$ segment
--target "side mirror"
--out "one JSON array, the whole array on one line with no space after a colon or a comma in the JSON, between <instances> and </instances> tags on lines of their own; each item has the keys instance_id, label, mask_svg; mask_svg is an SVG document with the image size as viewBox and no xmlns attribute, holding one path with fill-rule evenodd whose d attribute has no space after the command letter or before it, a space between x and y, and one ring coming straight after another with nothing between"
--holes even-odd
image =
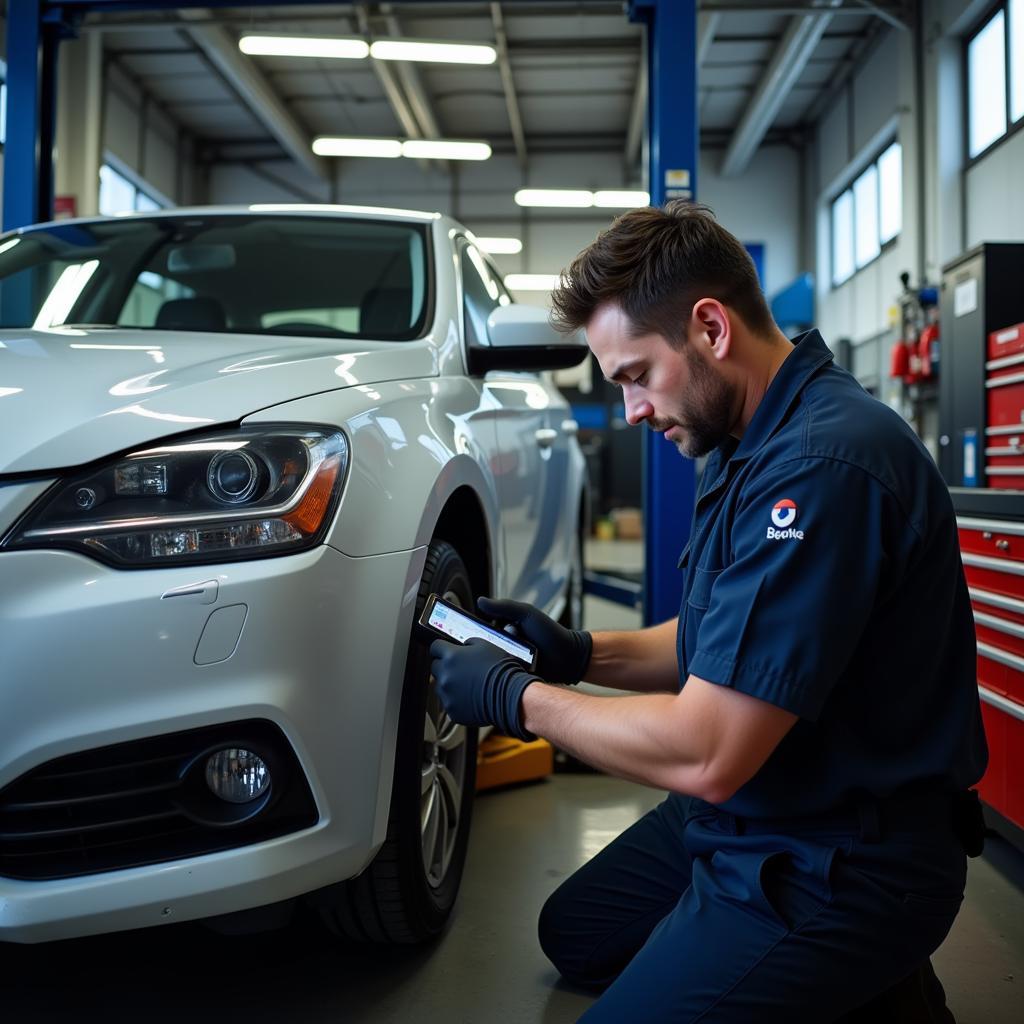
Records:
<instances>
[{"instance_id":1,"label":"side mirror","mask_svg":"<svg viewBox=\"0 0 1024 1024\"><path fill-rule=\"evenodd\" d=\"M512 304L508 306L500 306L492 311L487 320L488 346L473 345L468 350L469 373L481 374L491 370L540 371L565 368L577 365L585 359L589 352L582 330L566 335L559 333L549 322L547 310L539 307Z\"/></svg>"}]
</instances>

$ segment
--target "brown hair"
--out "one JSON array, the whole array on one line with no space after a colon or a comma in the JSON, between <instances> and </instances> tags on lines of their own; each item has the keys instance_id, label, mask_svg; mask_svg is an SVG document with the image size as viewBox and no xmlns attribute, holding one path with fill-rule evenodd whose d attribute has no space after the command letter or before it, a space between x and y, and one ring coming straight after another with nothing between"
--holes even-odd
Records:
<instances>
[{"instance_id":1,"label":"brown hair","mask_svg":"<svg viewBox=\"0 0 1024 1024\"><path fill-rule=\"evenodd\" d=\"M631 320L634 336L657 332L675 346L683 345L694 302L703 297L715 298L735 311L753 332L768 335L775 325L762 291L752 259L738 239L718 223L708 207L686 200L672 200L660 209L647 206L624 213L570 264L552 294L552 324L566 334L586 325L598 307L607 302L617 303Z\"/></svg>"}]
</instances>

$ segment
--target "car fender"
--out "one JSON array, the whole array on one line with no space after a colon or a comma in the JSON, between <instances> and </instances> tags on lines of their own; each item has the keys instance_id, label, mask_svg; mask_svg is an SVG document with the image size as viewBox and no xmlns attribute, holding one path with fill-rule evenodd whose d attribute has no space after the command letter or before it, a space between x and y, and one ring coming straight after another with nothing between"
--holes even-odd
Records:
<instances>
[{"instance_id":1,"label":"car fender","mask_svg":"<svg viewBox=\"0 0 1024 1024\"><path fill-rule=\"evenodd\" d=\"M246 418L245 423L279 422L336 425L345 432L350 447L348 468L341 502L325 540L348 556L361 557L415 548L427 544L447 499L461 487L470 487L480 501L491 535L498 520L498 496L489 460L493 447L493 424L478 387L468 379L452 377L368 385L313 396L265 409Z\"/></svg>"}]
</instances>

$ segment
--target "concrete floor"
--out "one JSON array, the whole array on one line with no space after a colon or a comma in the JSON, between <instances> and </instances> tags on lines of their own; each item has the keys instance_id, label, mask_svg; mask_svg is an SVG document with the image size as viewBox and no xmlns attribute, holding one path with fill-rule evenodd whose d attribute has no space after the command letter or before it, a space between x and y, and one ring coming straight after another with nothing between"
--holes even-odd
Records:
<instances>
[{"instance_id":1,"label":"concrete floor","mask_svg":"<svg viewBox=\"0 0 1024 1024\"><path fill-rule=\"evenodd\" d=\"M335 1024L569 1024L591 1003L591 997L561 983L536 944L535 921L545 897L559 882L661 799L661 794L619 780L591 774L560 774L540 783L480 795L478 799L466 873L453 925L434 947L422 950L383 952L349 948L326 936L311 919L283 932L227 938L189 924L33 947L0 945L0 1019L6 1024L165 1022L200 1024L244 1018L246 1024L324 1022ZM971 861L967 897L952 933L933 959L959 1024L1018 1024L1024 1017L1024 855L1002 840L990 840L984 857ZM587 624L592 628L630 628L637 617L614 606L588 599Z\"/></svg>"}]
</instances>

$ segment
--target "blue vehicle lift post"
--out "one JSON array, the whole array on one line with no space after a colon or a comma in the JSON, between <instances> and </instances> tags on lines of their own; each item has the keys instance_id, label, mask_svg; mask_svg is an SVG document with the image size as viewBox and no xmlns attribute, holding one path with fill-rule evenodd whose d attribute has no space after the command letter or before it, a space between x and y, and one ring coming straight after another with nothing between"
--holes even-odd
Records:
<instances>
[{"instance_id":1,"label":"blue vehicle lift post","mask_svg":"<svg viewBox=\"0 0 1024 1024\"><path fill-rule=\"evenodd\" d=\"M659 206L671 198L694 198L696 191L699 145L697 109L696 0L631 0L630 19L645 22L648 30L648 150L649 188L652 205ZM645 428L643 459L644 551L643 625L660 623L678 614L682 591L682 575L676 566L689 533L695 500L695 467L692 460L681 458L673 444Z\"/></svg>"}]
</instances>

